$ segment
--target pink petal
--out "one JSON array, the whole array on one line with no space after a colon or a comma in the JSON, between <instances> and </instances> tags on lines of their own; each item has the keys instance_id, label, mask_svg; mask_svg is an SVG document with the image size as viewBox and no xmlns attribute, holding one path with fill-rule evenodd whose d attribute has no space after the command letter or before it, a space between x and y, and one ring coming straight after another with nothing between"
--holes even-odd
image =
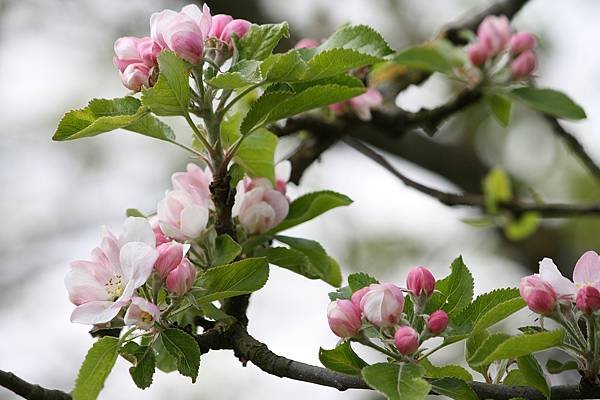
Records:
<instances>
[{"instance_id":1,"label":"pink petal","mask_svg":"<svg viewBox=\"0 0 600 400\"><path fill-rule=\"evenodd\" d=\"M128 283L130 281L134 282L135 289L145 283L152 271L154 263L158 257L158 251L155 249L144 243L138 242L130 242L125 244L121 250L120 257L121 266L123 271L123 280Z\"/></svg>"},{"instance_id":2,"label":"pink petal","mask_svg":"<svg viewBox=\"0 0 600 400\"><path fill-rule=\"evenodd\" d=\"M71 315L71 322L85 324L90 324L92 325L110 322L119 312L122 306L121 304L109 301L93 301L77 306Z\"/></svg>"},{"instance_id":3,"label":"pink petal","mask_svg":"<svg viewBox=\"0 0 600 400\"><path fill-rule=\"evenodd\" d=\"M596 285L600 284L600 257L595 251L587 251L580 257L575 266L573 274L573 278L576 284L580 286L587 285Z\"/></svg>"},{"instance_id":4,"label":"pink petal","mask_svg":"<svg viewBox=\"0 0 600 400\"><path fill-rule=\"evenodd\" d=\"M149 222L146 218L138 217L130 217L126 219L123 228L123 232L119 238L119 243L121 247L128 242L141 242L153 247L155 246L156 238Z\"/></svg>"}]
</instances>

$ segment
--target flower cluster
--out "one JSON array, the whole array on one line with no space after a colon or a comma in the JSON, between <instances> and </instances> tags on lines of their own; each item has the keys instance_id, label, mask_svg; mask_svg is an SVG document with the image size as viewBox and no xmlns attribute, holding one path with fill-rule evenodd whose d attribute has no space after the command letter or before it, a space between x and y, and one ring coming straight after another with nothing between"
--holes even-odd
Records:
<instances>
[{"instance_id":1,"label":"flower cluster","mask_svg":"<svg viewBox=\"0 0 600 400\"><path fill-rule=\"evenodd\" d=\"M128 88L135 91L139 91L144 87L150 87L155 83L158 73L157 55L165 49L171 50L180 57L193 65L199 65L205 56L220 64L232 55L232 34L241 37L246 34L252 23L242 19L233 19L230 15L219 14L211 17L209 8L205 3L201 11L196 5L185 6L179 13L168 9L151 15L150 22L150 37L121 37L115 43L114 48L115 54L114 63L119 71L123 84Z\"/></svg>"},{"instance_id":2,"label":"flower cluster","mask_svg":"<svg viewBox=\"0 0 600 400\"><path fill-rule=\"evenodd\" d=\"M596 345L596 334L600 304L600 257L595 251L587 251L579 259L574 268L572 281L562 275L552 260L545 257L539 264L539 273L522 278L520 284L520 293L531 311L558 322L564 328L568 335L567 342L579 363L580 369L588 372L588 377L596 382L600 368L600 359ZM580 322L587 325L587 335L582 334Z\"/></svg>"},{"instance_id":3,"label":"flower cluster","mask_svg":"<svg viewBox=\"0 0 600 400\"><path fill-rule=\"evenodd\" d=\"M409 271L406 282L406 289L402 289L392 283L375 283L355 291L349 299L338 299L329 304L327 315L330 328L336 335L344 339L354 340L382 351L386 354L401 357L418 357L420 346L426 339L440 335L446 330L449 322L448 315L442 310L437 310L428 315L424 314L428 302L435 290L435 278L429 270L423 267L414 267ZM377 329L378 337L385 347L382 348L372 343L365 332L373 327ZM404 291L408 292L413 308L411 316L409 320L404 309L405 304Z\"/></svg>"},{"instance_id":4,"label":"flower cluster","mask_svg":"<svg viewBox=\"0 0 600 400\"><path fill-rule=\"evenodd\" d=\"M202 254L211 253L207 246L214 246L214 242L205 239L214 228L211 223L214 219L210 188L212 174L196 165L189 163L185 172L178 172L172 175L172 188L158 204L156 215L148 219L140 217L130 217L125 221L122 234L118 237L105 229L100 246L92 250L91 261L74 261L65 281L71 302L76 305L70 321L84 324L117 326L132 325L142 329L149 329L175 307L195 284L198 268L204 268ZM266 178L244 179L241 185L245 188L235 199L240 229L248 235L263 233L277 225L287 216L289 201L285 195L287 182L284 163L278 170L281 176L276 182L276 189ZM168 300L161 303L157 300L164 297ZM164 289L166 296L160 296Z\"/></svg>"},{"instance_id":5,"label":"flower cluster","mask_svg":"<svg viewBox=\"0 0 600 400\"><path fill-rule=\"evenodd\" d=\"M521 32L513 33L508 18L504 16L488 16L480 24L477 31L477 40L467 47L466 51L471 64L488 73L506 70L507 65L512 80L522 79L531 75L537 67L537 59L534 49L537 43L535 36L527 32Z\"/></svg>"},{"instance_id":6,"label":"flower cluster","mask_svg":"<svg viewBox=\"0 0 600 400\"><path fill-rule=\"evenodd\" d=\"M365 93L361 94L343 102L332 104L328 108L336 115L341 115L348 112L352 112L360 119L364 121L368 121L372 119L371 110L383 105L383 96L375 87L368 87ZM309 48L314 48L318 46L319 42L313 39L308 38L304 38L297 42L294 48L298 49ZM364 71L360 70L355 73L359 75Z\"/></svg>"}]
</instances>

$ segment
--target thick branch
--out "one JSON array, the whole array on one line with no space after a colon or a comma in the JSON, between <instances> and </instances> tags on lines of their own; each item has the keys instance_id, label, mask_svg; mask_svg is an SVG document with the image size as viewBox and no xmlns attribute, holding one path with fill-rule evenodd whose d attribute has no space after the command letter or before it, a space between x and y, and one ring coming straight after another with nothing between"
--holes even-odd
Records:
<instances>
[{"instance_id":1,"label":"thick branch","mask_svg":"<svg viewBox=\"0 0 600 400\"><path fill-rule=\"evenodd\" d=\"M44 388L38 385L27 382L13 374L13 373L0 370L0 386L4 387L25 399L32 400L71 400L71 396L69 394L59 390L49 389Z\"/></svg>"},{"instance_id":2,"label":"thick branch","mask_svg":"<svg viewBox=\"0 0 600 400\"><path fill-rule=\"evenodd\" d=\"M459 194L447 192L426 186L409 178L400 172L381 155L359 141L348 137L344 141L363 154L378 163L408 186L432 197L449 206L471 206L485 209L485 199L483 195L467 193ZM498 208L502 210L511 212L518 215L527 212L537 212L546 217L569 217L581 215L600 215L600 204L584 205L560 204L547 204L525 203L517 200L506 202L502 202L498 204Z\"/></svg>"}]
</instances>

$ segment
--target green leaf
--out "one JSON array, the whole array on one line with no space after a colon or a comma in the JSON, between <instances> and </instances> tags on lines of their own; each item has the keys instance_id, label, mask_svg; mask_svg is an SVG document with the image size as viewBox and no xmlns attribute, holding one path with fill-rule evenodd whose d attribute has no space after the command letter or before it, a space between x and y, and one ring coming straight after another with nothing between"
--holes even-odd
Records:
<instances>
[{"instance_id":1,"label":"green leaf","mask_svg":"<svg viewBox=\"0 0 600 400\"><path fill-rule=\"evenodd\" d=\"M262 62L260 69L266 81L273 82L283 82L296 81L302 78L307 68L306 64L300 55L298 51L293 50L286 53L280 54L274 54L270 56Z\"/></svg>"},{"instance_id":2,"label":"green leaf","mask_svg":"<svg viewBox=\"0 0 600 400\"><path fill-rule=\"evenodd\" d=\"M498 212L497 204L501 202L506 202L512 199L513 195L512 192L510 179L506 173L502 169L495 167L488 173L483 182L483 190L485 198L485 203L486 211L491 214L494 214Z\"/></svg>"},{"instance_id":3,"label":"green leaf","mask_svg":"<svg viewBox=\"0 0 600 400\"><path fill-rule=\"evenodd\" d=\"M541 223L541 215L536 212L527 212L520 215L518 219L510 219L504 227L504 232L507 238L516 241L525 239L535 233Z\"/></svg>"},{"instance_id":4,"label":"green leaf","mask_svg":"<svg viewBox=\"0 0 600 400\"><path fill-rule=\"evenodd\" d=\"M578 366L576 361L568 361L564 363L553 359L549 359L546 364L546 368L550 374L558 374L566 371L573 370L577 370Z\"/></svg>"},{"instance_id":5,"label":"green leaf","mask_svg":"<svg viewBox=\"0 0 600 400\"><path fill-rule=\"evenodd\" d=\"M160 73L156 84L151 88L142 91L142 104L148 107L155 114L164 116L177 115L187 115L190 101L190 92L189 80L191 65L181 59L171 51L165 50L158 57L158 61Z\"/></svg>"},{"instance_id":6,"label":"green leaf","mask_svg":"<svg viewBox=\"0 0 600 400\"><path fill-rule=\"evenodd\" d=\"M241 126L242 135L250 132L263 125L302 113L310 110L346 100L364 93L365 88L350 87L334 84L324 84L326 85L312 86L298 93L286 92L272 92L263 94L253 105L248 112Z\"/></svg>"},{"instance_id":7,"label":"green leaf","mask_svg":"<svg viewBox=\"0 0 600 400\"><path fill-rule=\"evenodd\" d=\"M438 379L431 382L431 389L438 394L458 400L478 400L479 398L470 386L463 380L450 377Z\"/></svg>"},{"instance_id":8,"label":"green leaf","mask_svg":"<svg viewBox=\"0 0 600 400\"><path fill-rule=\"evenodd\" d=\"M139 100L130 96L121 98L109 99L92 99L85 108L67 112L61 120L53 136L53 140L60 141L71 140L93 136L121 128L164 140L171 140L175 137L170 127L149 114L141 105Z\"/></svg>"},{"instance_id":9,"label":"green leaf","mask_svg":"<svg viewBox=\"0 0 600 400\"><path fill-rule=\"evenodd\" d=\"M362 374L363 378L370 387L383 394L389 400L424 400L432 387L422 378L424 372L423 368L417 365L407 364L400 365L387 363L379 363L362 368Z\"/></svg>"},{"instance_id":10,"label":"green leaf","mask_svg":"<svg viewBox=\"0 0 600 400\"><path fill-rule=\"evenodd\" d=\"M484 99L493 116L502 127L507 127L510 123L512 103L511 99L510 99L505 96L495 93L486 95Z\"/></svg>"},{"instance_id":11,"label":"green leaf","mask_svg":"<svg viewBox=\"0 0 600 400\"><path fill-rule=\"evenodd\" d=\"M231 263L241 252L241 246L236 242L227 234L222 234L217 237L215 242L215 246L216 256L213 262L215 266Z\"/></svg>"},{"instance_id":12,"label":"green leaf","mask_svg":"<svg viewBox=\"0 0 600 400\"><path fill-rule=\"evenodd\" d=\"M121 344L118 338L106 336L97 341L88 352L79 372L72 395L74 400L95 400L104 386L105 381L113 367L117 359L119 350Z\"/></svg>"},{"instance_id":13,"label":"green leaf","mask_svg":"<svg viewBox=\"0 0 600 400\"><path fill-rule=\"evenodd\" d=\"M535 358L531 354L523 356L517 358L517 364L519 369L528 382L528 386L534 387L544 394L549 400L550 396L550 386L540 366Z\"/></svg>"},{"instance_id":14,"label":"green leaf","mask_svg":"<svg viewBox=\"0 0 600 400\"><path fill-rule=\"evenodd\" d=\"M507 374L502 383L503 385L516 386L529 386L529 383L523 373L518 369L511 369Z\"/></svg>"},{"instance_id":15,"label":"green leaf","mask_svg":"<svg viewBox=\"0 0 600 400\"><path fill-rule=\"evenodd\" d=\"M352 49L347 48L343 49L337 48L324 51L317 54L309 60L307 64L308 68L302 79L309 80L313 80L331 77L344 73L352 69L376 63L383 60L381 58L362 53Z\"/></svg>"},{"instance_id":16,"label":"green leaf","mask_svg":"<svg viewBox=\"0 0 600 400\"><path fill-rule=\"evenodd\" d=\"M522 87L514 89L510 92L512 96L533 108L552 116L560 118L578 120L587 118L584 109L563 93L550 89L543 89L532 87Z\"/></svg>"},{"instance_id":17,"label":"green leaf","mask_svg":"<svg viewBox=\"0 0 600 400\"><path fill-rule=\"evenodd\" d=\"M329 291L328 296L331 301L334 301L340 299L351 299L351 297L353 293L349 286L344 286L339 288L337 288L334 292L330 292Z\"/></svg>"},{"instance_id":18,"label":"green leaf","mask_svg":"<svg viewBox=\"0 0 600 400\"><path fill-rule=\"evenodd\" d=\"M487 372L489 368L489 364L487 365L473 365L470 361L474 356L477 351L487 339L489 336L489 332L485 330L475 332L469 336L466 342L465 349L465 359L470 367L476 371L481 373L486 379L488 375Z\"/></svg>"},{"instance_id":19,"label":"green leaf","mask_svg":"<svg viewBox=\"0 0 600 400\"><path fill-rule=\"evenodd\" d=\"M262 80L262 77L259 68L259 63L254 60L243 60L233 65L229 71L222 73L206 81L208 84L216 88L229 89L236 89L241 88L258 83Z\"/></svg>"},{"instance_id":20,"label":"green leaf","mask_svg":"<svg viewBox=\"0 0 600 400\"><path fill-rule=\"evenodd\" d=\"M351 49L363 54L369 55L373 57L382 58L389 55L394 52L380 34L370 27L365 25L347 25L340 28L336 31L323 43L317 48L317 52L320 53L332 49L342 48L343 49Z\"/></svg>"},{"instance_id":21,"label":"green leaf","mask_svg":"<svg viewBox=\"0 0 600 400\"><path fill-rule=\"evenodd\" d=\"M283 247L268 247L270 248L259 249L256 251L256 255L266 257L270 264L276 265L312 279L319 279L319 277L316 273L316 271L312 271L312 265L306 255L300 251Z\"/></svg>"},{"instance_id":22,"label":"green leaf","mask_svg":"<svg viewBox=\"0 0 600 400\"><path fill-rule=\"evenodd\" d=\"M312 240L283 236L276 236L275 239L290 246L292 249L304 254L309 262L309 275L317 277L330 284L336 287L340 286L342 281L341 271L339 266L335 260L329 257L321 245L317 242Z\"/></svg>"},{"instance_id":23,"label":"green leaf","mask_svg":"<svg viewBox=\"0 0 600 400\"><path fill-rule=\"evenodd\" d=\"M238 51L238 59L243 60L262 60L267 58L281 39L289 37L289 26L287 22L276 24L271 24L257 25L253 24L248 32L241 38L235 38L234 41L235 46Z\"/></svg>"},{"instance_id":24,"label":"green leaf","mask_svg":"<svg viewBox=\"0 0 600 400\"><path fill-rule=\"evenodd\" d=\"M355 292L361 289L370 285L379 283L379 281L371 276L365 273L353 273L348 276L348 283L352 291Z\"/></svg>"},{"instance_id":25,"label":"green leaf","mask_svg":"<svg viewBox=\"0 0 600 400\"><path fill-rule=\"evenodd\" d=\"M133 354L135 358L134 366L130 367L129 370L131 376L134 382L139 388L144 389L152 385L156 364L156 360L154 350L148 346L138 346Z\"/></svg>"},{"instance_id":26,"label":"green leaf","mask_svg":"<svg viewBox=\"0 0 600 400\"><path fill-rule=\"evenodd\" d=\"M229 264L212 268L205 272L199 280L203 284L203 289L195 296L198 303L212 302L230 297L251 293L263 287L267 281L269 272L268 264L265 258L249 258Z\"/></svg>"},{"instance_id":27,"label":"green leaf","mask_svg":"<svg viewBox=\"0 0 600 400\"><path fill-rule=\"evenodd\" d=\"M430 312L440 308L447 312L451 320L463 309L471 303L473 295L473 277L463 261L462 256L460 256L453 261L450 267L451 271L450 275L436 283L436 291L430 300L427 307L427 311Z\"/></svg>"},{"instance_id":28,"label":"green leaf","mask_svg":"<svg viewBox=\"0 0 600 400\"><path fill-rule=\"evenodd\" d=\"M282 231L306 222L334 208L350 205L353 201L346 196L332 191L319 191L306 194L295 199L290 205L288 214L284 221L269 232L274 233Z\"/></svg>"},{"instance_id":29,"label":"green leaf","mask_svg":"<svg viewBox=\"0 0 600 400\"><path fill-rule=\"evenodd\" d=\"M492 361L504 359L512 359L531 354L531 353L562 345L564 338L564 332L561 328L556 330L526 335L511 336L504 334L492 334L487 338L469 361L474 365L482 365L491 363Z\"/></svg>"},{"instance_id":30,"label":"green leaf","mask_svg":"<svg viewBox=\"0 0 600 400\"><path fill-rule=\"evenodd\" d=\"M360 375L362 368L369 365L359 357L353 350L349 342L343 342L333 349L331 350L326 350L320 347L319 354L319 359L324 366L335 371L347 374L356 375Z\"/></svg>"},{"instance_id":31,"label":"green leaf","mask_svg":"<svg viewBox=\"0 0 600 400\"><path fill-rule=\"evenodd\" d=\"M168 352L163 343L161 336L159 335L152 345L154 349L156 354L156 367L165 373L169 373L177 370L177 358L173 356Z\"/></svg>"},{"instance_id":32,"label":"green leaf","mask_svg":"<svg viewBox=\"0 0 600 400\"><path fill-rule=\"evenodd\" d=\"M248 175L252 177L264 177L273 182L275 178L274 165L274 156L278 141L277 136L265 129L260 129L250 134L244 139L236 153L234 160L245 169Z\"/></svg>"},{"instance_id":33,"label":"green leaf","mask_svg":"<svg viewBox=\"0 0 600 400\"><path fill-rule=\"evenodd\" d=\"M395 55L393 61L398 64L401 64L409 68L414 69L422 70L430 72L440 72L446 74L451 74L453 69L453 65L436 47L431 44L422 45L413 47L404 50Z\"/></svg>"},{"instance_id":34,"label":"green leaf","mask_svg":"<svg viewBox=\"0 0 600 400\"><path fill-rule=\"evenodd\" d=\"M460 379L464 381L469 381L473 380L472 375L464 368L458 365L452 365L436 366L431 363L428 359L422 359L419 363L425 370L425 376L429 378L433 378L437 379L444 378L455 378Z\"/></svg>"},{"instance_id":35,"label":"green leaf","mask_svg":"<svg viewBox=\"0 0 600 400\"><path fill-rule=\"evenodd\" d=\"M164 347L177 361L177 368L180 373L185 376L190 377L193 383L195 382L199 372L200 354L200 350L194 338L184 331L177 329L172 328L163 330L160 334Z\"/></svg>"},{"instance_id":36,"label":"green leaf","mask_svg":"<svg viewBox=\"0 0 600 400\"><path fill-rule=\"evenodd\" d=\"M129 217L140 217L145 218L145 216L142 212L137 209L133 208L128 208L126 211L126 216Z\"/></svg>"}]
</instances>

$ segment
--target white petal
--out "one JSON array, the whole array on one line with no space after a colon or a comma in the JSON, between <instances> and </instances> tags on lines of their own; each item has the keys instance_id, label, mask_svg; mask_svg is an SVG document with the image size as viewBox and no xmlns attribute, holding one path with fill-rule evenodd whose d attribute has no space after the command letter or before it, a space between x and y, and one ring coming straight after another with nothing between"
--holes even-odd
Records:
<instances>
[{"instance_id":1,"label":"white petal","mask_svg":"<svg viewBox=\"0 0 600 400\"><path fill-rule=\"evenodd\" d=\"M123 232L119 238L120 247L129 242L140 242L145 243L152 247L155 247L155 236L149 222L146 218L138 217L128 217L123 226Z\"/></svg>"},{"instance_id":2,"label":"white petal","mask_svg":"<svg viewBox=\"0 0 600 400\"><path fill-rule=\"evenodd\" d=\"M197 205L192 205L185 207L181 214L181 231L187 238L195 238L199 236L206 227L208 220L208 209L205 207Z\"/></svg>"},{"instance_id":3,"label":"white petal","mask_svg":"<svg viewBox=\"0 0 600 400\"><path fill-rule=\"evenodd\" d=\"M281 180L287 183L289 181L291 174L291 162L288 160L283 160L276 165L275 169L276 179Z\"/></svg>"},{"instance_id":4,"label":"white petal","mask_svg":"<svg viewBox=\"0 0 600 400\"><path fill-rule=\"evenodd\" d=\"M72 303L78 305L92 301L109 300L109 296L104 286L103 282L99 282L90 270L81 266L75 266L69 271L65 277L65 285L69 294L69 298Z\"/></svg>"},{"instance_id":5,"label":"white petal","mask_svg":"<svg viewBox=\"0 0 600 400\"><path fill-rule=\"evenodd\" d=\"M134 282L135 289L145 283L152 271L153 266L158 256L158 251L155 249L144 243L138 242L131 242L125 244L122 248L120 254L120 260L123 273L123 279L128 285L130 281Z\"/></svg>"},{"instance_id":6,"label":"white petal","mask_svg":"<svg viewBox=\"0 0 600 400\"><path fill-rule=\"evenodd\" d=\"M109 301L92 301L94 302L89 302L76 307L71 316L71 322L85 324L91 324L91 325L110 322L117 315L122 305Z\"/></svg>"},{"instance_id":7,"label":"white petal","mask_svg":"<svg viewBox=\"0 0 600 400\"><path fill-rule=\"evenodd\" d=\"M577 262L574 269L573 276L575 283L579 286L600 284L600 258L596 252L592 251L586 251Z\"/></svg>"},{"instance_id":8,"label":"white petal","mask_svg":"<svg viewBox=\"0 0 600 400\"><path fill-rule=\"evenodd\" d=\"M548 258L544 258L539 264L540 268L540 277L546 281L552 286L559 296L571 296L575 295L576 291L575 285L568 279L563 276L560 272L557 267L552 260Z\"/></svg>"}]
</instances>

